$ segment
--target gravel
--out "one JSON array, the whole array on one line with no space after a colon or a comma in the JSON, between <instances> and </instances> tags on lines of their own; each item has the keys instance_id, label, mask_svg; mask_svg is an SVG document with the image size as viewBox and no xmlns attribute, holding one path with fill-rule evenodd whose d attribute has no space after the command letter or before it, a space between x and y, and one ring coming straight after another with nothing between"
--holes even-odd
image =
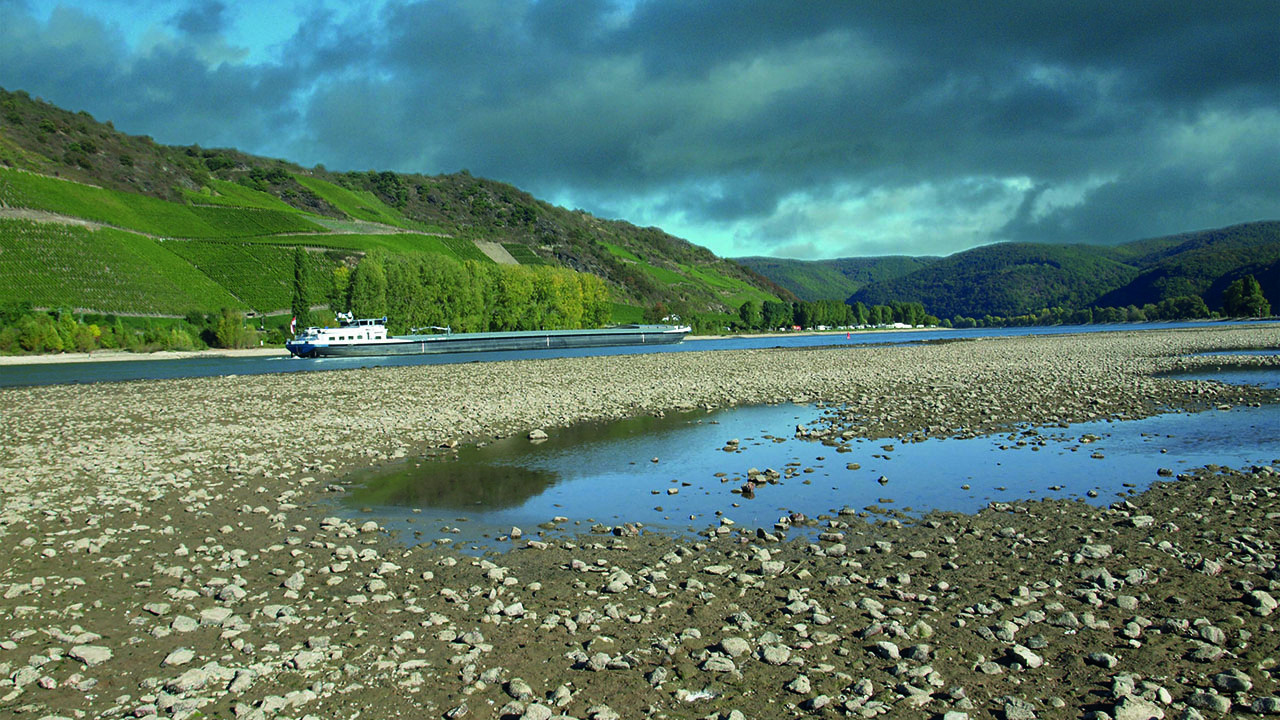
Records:
<instances>
[{"instance_id":1,"label":"gravel","mask_svg":"<svg viewBox=\"0 0 1280 720\"><path fill-rule=\"evenodd\" d=\"M782 401L822 402L831 412L796 434L823 443L865 436L895 442L1096 419L1139 417L1167 407L1199 410L1276 400L1277 392L1165 379L1157 372L1225 363L1187 352L1280 344L1277 326L1257 326L993 339L912 346L641 355L0 390L0 554L0 714L36 717L530 717L950 717L1215 717L1237 709L1264 716L1280 712L1276 679L1280 473L1273 466L1184 470L1106 508L1067 499L1001 503L976 514L934 513L917 522L839 515L816 518L833 541L784 543L785 530L722 523L697 540L606 530L574 537L512 532L508 551L475 558L436 544L404 546L375 522L340 519L324 501L326 484L355 468L491 438L648 413ZM1250 356L1238 362L1275 365L1275 358Z\"/></svg>"}]
</instances>

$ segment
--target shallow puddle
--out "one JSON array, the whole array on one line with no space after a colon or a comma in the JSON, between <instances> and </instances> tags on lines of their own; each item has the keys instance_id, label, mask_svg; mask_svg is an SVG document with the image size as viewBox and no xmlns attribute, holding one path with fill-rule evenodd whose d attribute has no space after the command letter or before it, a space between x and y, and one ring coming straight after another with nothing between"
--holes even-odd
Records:
<instances>
[{"instance_id":1,"label":"shallow puddle","mask_svg":"<svg viewBox=\"0 0 1280 720\"><path fill-rule=\"evenodd\" d=\"M463 448L454 459L419 459L347 477L346 508L401 532L405 541L450 538L461 547L495 546L494 539L519 526L527 538L555 516L566 518L556 529L581 532L594 524L642 523L647 529L678 533L700 531L726 517L740 526L772 528L779 517L796 511L812 517L846 508L878 514L888 510L917 516L933 509L974 512L991 502L1046 497L1081 498L1101 505L1143 490L1165 470L1177 473L1210 464L1239 467L1280 462L1280 405L1196 413L1173 413L1140 420L1084 423L1064 428L1039 428L969 439L932 439L914 444L888 440L850 442L846 450L794 438L796 424L812 424L822 411L814 406L782 405L741 408L555 430L545 443L514 437L477 448ZM761 478L750 500L739 493L752 469L777 475L773 483Z\"/></svg>"}]
</instances>

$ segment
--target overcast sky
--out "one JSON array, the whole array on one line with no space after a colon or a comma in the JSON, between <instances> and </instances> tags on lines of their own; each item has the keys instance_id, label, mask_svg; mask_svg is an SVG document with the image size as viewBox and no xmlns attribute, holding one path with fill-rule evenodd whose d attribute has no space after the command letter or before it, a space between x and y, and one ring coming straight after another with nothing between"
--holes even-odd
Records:
<instances>
[{"instance_id":1,"label":"overcast sky","mask_svg":"<svg viewBox=\"0 0 1280 720\"><path fill-rule=\"evenodd\" d=\"M1275 0L1162 2L1095 0L985 2L710 0L551 0L194 2L133 0L0 0L0 87L21 90L165 143L229 147L337 170L390 170L434 174L458 171L509 182L555 204L662 228L727 256L768 255L809 259L882 254L946 254L998 240L1111 243L1280 216L1280 5Z\"/></svg>"}]
</instances>

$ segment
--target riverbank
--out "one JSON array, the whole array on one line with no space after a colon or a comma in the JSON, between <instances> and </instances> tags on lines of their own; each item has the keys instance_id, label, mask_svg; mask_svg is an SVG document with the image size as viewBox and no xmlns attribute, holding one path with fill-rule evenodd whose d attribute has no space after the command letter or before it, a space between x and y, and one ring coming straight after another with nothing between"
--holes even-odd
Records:
<instances>
[{"instance_id":1,"label":"riverbank","mask_svg":"<svg viewBox=\"0 0 1280 720\"><path fill-rule=\"evenodd\" d=\"M89 353L68 353L29 355L0 355L0 366L57 364L64 363L170 360L206 357L256 357L289 356L288 351L283 348L268 347L240 349L212 349L196 351L159 351L147 353L137 353L121 350L101 350Z\"/></svg>"},{"instance_id":2,"label":"riverbank","mask_svg":"<svg viewBox=\"0 0 1280 720\"><path fill-rule=\"evenodd\" d=\"M917 524L832 516L819 544L775 542L776 528L713 527L697 545L628 529L568 539L521 527L508 553L474 559L435 542L409 548L360 518L340 520L326 500L328 483L357 467L489 438L646 413L784 401L842 404L822 438L946 436L1037 424L1142 416L1167 408L1208 409L1275 400L1278 393L1156 377L1157 372L1224 363L1188 352L1280 345L1275 325L992 339L903 347L871 346L683 353L1 389L0 554L0 711L33 715L283 717L504 716L535 718L875 716L1078 717L1089 710L1127 717L1280 709L1273 670L1280 653L1274 631L1280 483L1272 467L1204 471L1126 498L1111 510L1068 501L1014 503L973 516L934 515ZM1275 365L1275 357L1252 356L1238 362ZM449 539L434 526L424 537Z\"/></svg>"}]
</instances>

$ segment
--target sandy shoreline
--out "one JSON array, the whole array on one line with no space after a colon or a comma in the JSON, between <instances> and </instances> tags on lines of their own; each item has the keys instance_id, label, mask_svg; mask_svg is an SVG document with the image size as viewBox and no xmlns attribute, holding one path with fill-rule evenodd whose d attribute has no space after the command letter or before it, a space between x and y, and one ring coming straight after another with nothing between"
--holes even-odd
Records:
<instances>
[{"instance_id":1,"label":"sandy shoreline","mask_svg":"<svg viewBox=\"0 0 1280 720\"><path fill-rule=\"evenodd\" d=\"M1103 508L1072 501L1017 502L975 515L936 514L919 523L857 514L821 517L822 541L786 543L779 528L709 527L699 544L617 528L568 540L523 527L508 553L475 559L434 543L409 548L359 517L337 519L325 486L350 469L487 438L639 414L771 402L824 402L845 408L811 436L834 447L857 437L912 439L1151 414L1163 408L1213 409L1274 400L1280 393L1155 377L1161 371L1223 363L1187 353L1280 344L1280 327L1258 326L989 339L920 346L755 350L366 369L317 373L0 389L0 554L0 712L52 715L214 717L368 716L566 718L690 717L1073 717L1104 710L1110 718L1280 712L1276 677L1280 476L1270 467L1194 472ZM1239 362L1275 366L1276 358L1253 356ZM423 527L425 539L449 538L440 528Z\"/></svg>"}]
</instances>

